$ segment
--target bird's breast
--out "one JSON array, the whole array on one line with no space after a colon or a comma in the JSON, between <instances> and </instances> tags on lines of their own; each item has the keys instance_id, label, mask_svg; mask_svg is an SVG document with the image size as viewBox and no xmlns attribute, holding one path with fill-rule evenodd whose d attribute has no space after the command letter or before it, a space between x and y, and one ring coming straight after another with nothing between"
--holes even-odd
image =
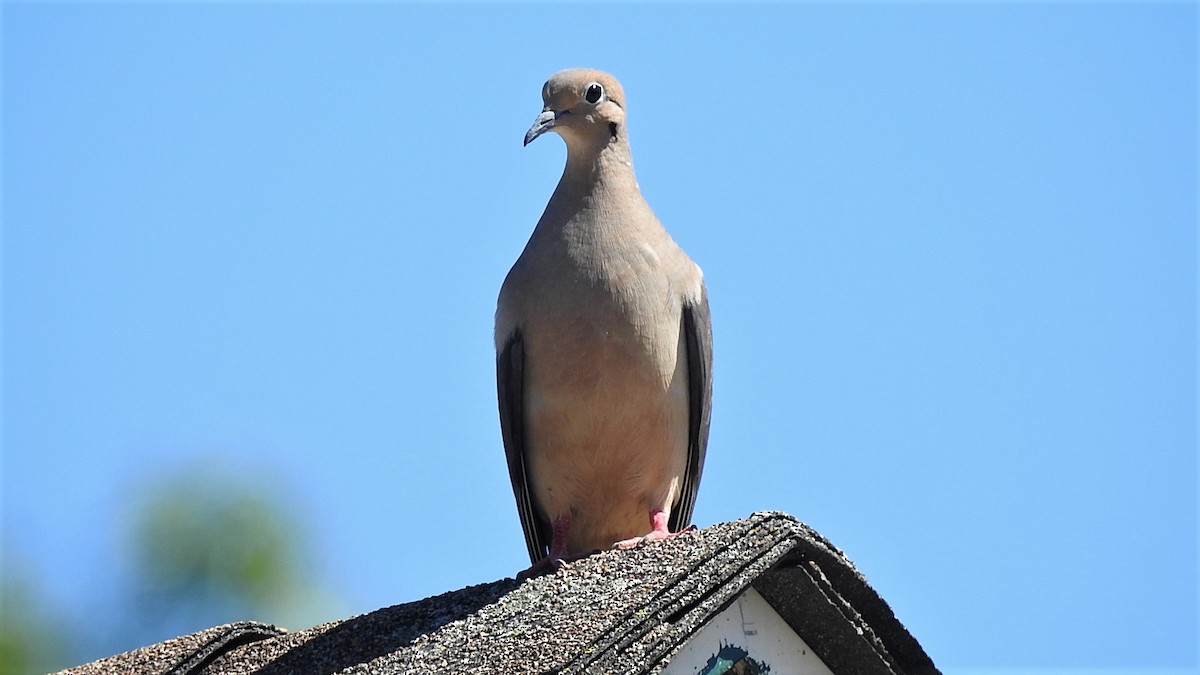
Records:
<instances>
[{"instance_id":1,"label":"bird's breast","mask_svg":"<svg viewBox=\"0 0 1200 675\"><path fill-rule=\"evenodd\" d=\"M645 325L647 312L637 299L624 299L605 289L575 290L575 301L530 316L522 329L525 351L525 403L531 485L537 506L549 520L569 511L576 521L567 544L571 551L606 547L614 541L646 533L649 509L667 509L676 497L687 456L688 395L685 351L681 350L679 311L651 326Z\"/></svg>"}]
</instances>

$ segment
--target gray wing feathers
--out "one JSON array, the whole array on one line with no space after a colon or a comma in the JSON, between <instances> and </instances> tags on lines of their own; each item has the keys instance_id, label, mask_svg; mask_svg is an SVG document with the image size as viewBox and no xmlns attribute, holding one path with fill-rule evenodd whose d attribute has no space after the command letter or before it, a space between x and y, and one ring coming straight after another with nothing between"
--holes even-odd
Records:
<instances>
[{"instance_id":1,"label":"gray wing feathers","mask_svg":"<svg viewBox=\"0 0 1200 675\"><path fill-rule=\"evenodd\" d=\"M531 561L535 563L548 555L551 533L550 524L540 517L533 506L526 467L524 409L523 403L524 387L524 353L523 340L519 331L514 331L505 343L497 358L497 380L500 421L508 468L519 515Z\"/></svg>"},{"instance_id":2,"label":"gray wing feathers","mask_svg":"<svg viewBox=\"0 0 1200 675\"><path fill-rule=\"evenodd\" d=\"M712 338L710 313L706 289L702 288L699 300L693 303L685 303L683 308L682 327L685 336L689 395L688 446L687 465L678 500L670 515L669 526L671 530L677 532L690 524L703 468L710 425L712 389Z\"/></svg>"}]
</instances>

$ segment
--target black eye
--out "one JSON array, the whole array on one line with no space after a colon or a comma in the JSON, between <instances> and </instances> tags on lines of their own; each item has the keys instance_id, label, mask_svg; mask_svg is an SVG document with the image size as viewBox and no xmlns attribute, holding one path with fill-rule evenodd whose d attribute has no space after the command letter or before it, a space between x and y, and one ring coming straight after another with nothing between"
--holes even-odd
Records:
<instances>
[{"instance_id":1,"label":"black eye","mask_svg":"<svg viewBox=\"0 0 1200 675\"><path fill-rule=\"evenodd\" d=\"M589 104L594 104L600 101L604 93L603 87L598 83L591 83L586 90L584 98Z\"/></svg>"}]
</instances>

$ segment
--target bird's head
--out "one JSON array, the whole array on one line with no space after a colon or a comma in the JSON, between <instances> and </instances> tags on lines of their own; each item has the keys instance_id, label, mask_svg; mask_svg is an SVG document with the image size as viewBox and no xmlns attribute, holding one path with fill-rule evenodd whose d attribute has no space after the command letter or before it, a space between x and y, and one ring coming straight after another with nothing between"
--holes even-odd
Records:
<instances>
[{"instance_id":1,"label":"bird's head","mask_svg":"<svg viewBox=\"0 0 1200 675\"><path fill-rule=\"evenodd\" d=\"M524 145L528 144L547 131L554 131L564 138L570 154L578 152L590 153L597 152L613 142L625 138L625 97L619 82L612 76L601 71L589 69L568 69L554 74L544 85L542 91L544 107L524 137Z\"/></svg>"}]
</instances>

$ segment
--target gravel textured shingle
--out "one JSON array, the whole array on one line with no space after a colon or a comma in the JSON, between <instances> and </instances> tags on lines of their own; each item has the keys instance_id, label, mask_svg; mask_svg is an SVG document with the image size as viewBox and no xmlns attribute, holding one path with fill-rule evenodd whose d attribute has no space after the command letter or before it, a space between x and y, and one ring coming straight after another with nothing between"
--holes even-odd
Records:
<instances>
[{"instance_id":1,"label":"gravel textured shingle","mask_svg":"<svg viewBox=\"0 0 1200 675\"><path fill-rule=\"evenodd\" d=\"M752 584L835 673L937 673L931 660L841 551L810 528L783 513L765 512L630 550L604 552L571 564L558 572L518 584L513 578L491 582L288 634L260 624L239 624L211 629L87 665L71 672L182 673L343 673L347 674L448 673L650 673L659 672L692 634ZM224 647L213 642L238 627L245 633Z\"/></svg>"}]
</instances>

